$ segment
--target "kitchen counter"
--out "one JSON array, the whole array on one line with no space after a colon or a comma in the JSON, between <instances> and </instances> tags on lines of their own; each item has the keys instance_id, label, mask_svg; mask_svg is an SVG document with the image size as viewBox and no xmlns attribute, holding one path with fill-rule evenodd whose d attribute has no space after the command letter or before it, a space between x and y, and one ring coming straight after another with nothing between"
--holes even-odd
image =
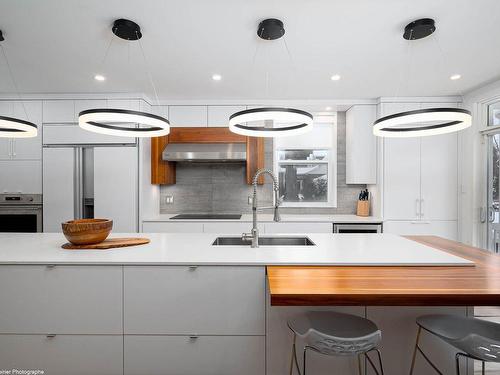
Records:
<instances>
[{"instance_id":1,"label":"kitchen counter","mask_svg":"<svg viewBox=\"0 0 500 375\"><path fill-rule=\"evenodd\" d=\"M314 215L308 214L282 214L281 216L282 222L317 222L340 223L380 223L384 221L379 217L372 216L364 217L353 215L330 215L318 214ZM208 222L206 221L215 222L219 221L224 222L252 222L252 214L243 214L240 219L233 219L223 220L219 219L215 220L209 220L205 219L195 220L191 219L185 220L180 220L176 219L172 220L170 219L178 214L161 214L156 216L144 219L143 222L163 222L167 221L172 222ZM258 218L259 222L273 222L273 214L258 213Z\"/></svg>"},{"instance_id":2,"label":"kitchen counter","mask_svg":"<svg viewBox=\"0 0 500 375\"><path fill-rule=\"evenodd\" d=\"M278 306L349 305L391 306L496 306L500 304L500 256L450 240L432 236L408 236L411 240L445 252L451 255L462 257L475 263L476 267L355 267L267 267L267 271L272 305Z\"/></svg>"},{"instance_id":3,"label":"kitchen counter","mask_svg":"<svg viewBox=\"0 0 500 375\"><path fill-rule=\"evenodd\" d=\"M0 264L66 264L135 265L289 265L326 266L330 265L345 266L474 266L473 262L460 257L393 234L355 234L305 233L317 246L263 246L253 249L248 246L211 246L217 235L208 233L161 233L151 234L145 233L139 235L151 239L150 244L134 247L105 250L63 250L60 246L66 242L62 234L55 233L15 234L4 233L0 235ZM137 237L137 233L129 234L113 233L112 237Z\"/></svg>"}]
</instances>

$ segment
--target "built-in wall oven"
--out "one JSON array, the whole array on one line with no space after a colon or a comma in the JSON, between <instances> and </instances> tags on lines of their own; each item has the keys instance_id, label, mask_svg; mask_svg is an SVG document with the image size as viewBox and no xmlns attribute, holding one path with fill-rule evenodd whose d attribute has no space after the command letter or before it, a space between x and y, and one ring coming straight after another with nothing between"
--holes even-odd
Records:
<instances>
[{"instance_id":1,"label":"built-in wall oven","mask_svg":"<svg viewBox=\"0 0 500 375\"><path fill-rule=\"evenodd\" d=\"M42 232L42 194L21 194L15 193L11 194L7 193L5 194L0 194L0 232Z\"/></svg>"},{"instance_id":2,"label":"built-in wall oven","mask_svg":"<svg viewBox=\"0 0 500 375\"><path fill-rule=\"evenodd\" d=\"M336 233L383 233L383 226L382 222L375 222L373 223L333 223L333 232Z\"/></svg>"}]
</instances>

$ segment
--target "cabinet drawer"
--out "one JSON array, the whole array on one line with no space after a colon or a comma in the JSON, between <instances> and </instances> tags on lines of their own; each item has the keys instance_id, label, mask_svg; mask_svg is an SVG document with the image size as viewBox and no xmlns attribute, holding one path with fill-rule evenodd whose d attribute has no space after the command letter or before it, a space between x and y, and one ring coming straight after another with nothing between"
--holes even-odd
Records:
<instances>
[{"instance_id":1,"label":"cabinet drawer","mask_svg":"<svg viewBox=\"0 0 500 375\"><path fill-rule=\"evenodd\" d=\"M265 223L265 233L329 233L333 232L333 223L295 222L284 222L282 223Z\"/></svg>"},{"instance_id":2,"label":"cabinet drawer","mask_svg":"<svg viewBox=\"0 0 500 375\"><path fill-rule=\"evenodd\" d=\"M0 309L0 333L81 334L118 334L122 332L122 272L121 267L106 266L31 266L8 265L0 267L0 285L11 285L12 287L0 288L0 299L2 303Z\"/></svg>"},{"instance_id":3,"label":"cabinet drawer","mask_svg":"<svg viewBox=\"0 0 500 375\"><path fill-rule=\"evenodd\" d=\"M41 160L5 160L0 162L0 192L16 192L36 194L42 194L42 164Z\"/></svg>"},{"instance_id":4,"label":"cabinet drawer","mask_svg":"<svg viewBox=\"0 0 500 375\"><path fill-rule=\"evenodd\" d=\"M265 267L243 267L205 266L196 267L180 266L132 266L124 268L124 333L135 334L166 334L237 335L259 335L265 333Z\"/></svg>"},{"instance_id":5,"label":"cabinet drawer","mask_svg":"<svg viewBox=\"0 0 500 375\"><path fill-rule=\"evenodd\" d=\"M44 335L0 335L0 369L36 369L43 370L45 374L56 375L118 375L123 373L123 341L122 336L60 335L53 337L48 337Z\"/></svg>"},{"instance_id":6,"label":"cabinet drawer","mask_svg":"<svg viewBox=\"0 0 500 375\"><path fill-rule=\"evenodd\" d=\"M384 221L384 232L402 235L433 235L438 236L452 240L457 240L458 235L457 221Z\"/></svg>"},{"instance_id":7,"label":"cabinet drawer","mask_svg":"<svg viewBox=\"0 0 500 375\"><path fill-rule=\"evenodd\" d=\"M195 339L185 336L125 336L124 343L125 360L124 365L124 375L131 375L143 374L156 375L235 375L265 375L265 336L201 336Z\"/></svg>"},{"instance_id":8,"label":"cabinet drawer","mask_svg":"<svg viewBox=\"0 0 500 375\"><path fill-rule=\"evenodd\" d=\"M230 234L235 234L240 235L245 232L250 232L252 228L252 222L207 222L203 224L205 233ZM264 225L260 224L258 226L260 233L264 233Z\"/></svg>"}]
</instances>

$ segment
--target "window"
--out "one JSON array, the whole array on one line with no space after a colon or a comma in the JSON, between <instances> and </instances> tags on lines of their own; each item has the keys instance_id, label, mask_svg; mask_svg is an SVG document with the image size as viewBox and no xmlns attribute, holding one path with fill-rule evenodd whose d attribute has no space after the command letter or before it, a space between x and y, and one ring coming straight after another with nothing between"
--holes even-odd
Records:
<instances>
[{"instance_id":1,"label":"window","mask_svg":"<svg viewBox=\"0 0 500 375\"><path fill-rule=\"evenodd\" d=\"M312 131L304 135L279 138L274 139L274 171L278 178L280 196L283 200L283 207L336 207L336 121L329 123L315 124Z\"/></svg>"},{"instance_id":2,"label":"window","mask_svg":"<svg viewBox=\"0 0 500 375\"><path fill-rule=\"evenodd\" d=\"M299 150L278 150L277 154L278 162L278 173L280 194L283 198L283 202L297 202L304 203L319 202L328 203L328 179L329 175L328 170L329 150L322 149L318 150L310 149L306 150L303 149Z\"/></svg>"},{"instance_id":3,"label":"window","mask_svg":"<svg viewBox=\"0 0 500 375\"><path fill-rule=\"evenodd\" d=\"M489 104L488 107L488 126L500 126L500 102L494 102L496 103Z\"/></svg>"}]
</instances>

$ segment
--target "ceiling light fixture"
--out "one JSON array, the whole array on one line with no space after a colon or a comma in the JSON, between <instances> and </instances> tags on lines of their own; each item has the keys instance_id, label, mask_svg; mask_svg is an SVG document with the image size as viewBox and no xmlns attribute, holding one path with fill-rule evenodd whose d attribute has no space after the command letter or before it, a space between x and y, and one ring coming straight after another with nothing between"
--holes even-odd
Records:
<instances>
[{"instance_id":1,"label":"ceiling light fixture","mask_svg":"<svg viewBox=\"0 0 500 375\"><path fill-rule=\"evenodd\" d=\"M229 119L229 129L234 133L247 136L260 137L279 137L303 134L311 130L313 126L313 116L309 113L299 109L275 107L266 107L249 109L237 112L231 115ZM277 19L266 19L258 24L257 34L259 38L268 41L280 39L285 33L283 22ZM285 41L283 40L291 61L291 56Z\"/></svg>"},{"instance_id":2,"label":"ceiling light fixture","mask_svg":"<svg viewBox=\"0 0 500 375\"><path fill-rule=\"evenodd\" d=\"M464 109L450 108L429 108L398 113L383 117L375 121L373 125L373 134L382 137L417 137L444 134L459 131L471 126L472 119L470 111ZM409 41L421 39L431 35L436 30L435 21L429 18L423 18L410 23L404 28L403 38ZM459 79L460 75L454 75L449 79Z\"/></svg>"},{"instance_id":3,"label":"ceiling light fixture","mask_svg":"<svg viewBox=\"0 0 500 375\"><path fill-rule=\"evenodd\" d=\"M337 81L341 79L341 76L338 74L334 74L336 75L332 75L331 78L332 81Z\"/></svg>"},{"instance_id":4,"label":"ceiling light fixture","mask_svg":"<svg viewBox=\"0 0 500 375\"><path fill-rule=\"evenodd\" d=\"M325 108L326 111L331 111L332 109L332 107L328 106L326 107Z\"/></svg>"},{"instance_id":5,"label":"ceiling light fixture","mask_svg":"<svg viewBox=\"0 0 500 375\"><path fill-rule=\"evenodd\" d=\"M450 76L450 80L456 80L461 79L461 75L459 74L454 74Z\"/></svg>"},{"instance_id":6,"label":"ceiling light fixture","mask_svg":"<svg viewBox=\"0 0 500 375\"><path fill-rule=\"evenodd\" d=\"M95 80L98 81L105 81L106 79L106 77L102 75L98 74L97 73L94 77Z\"/></svg>"},{"instance_id":7,"label":"ceiling light fixture","mask_svg":"<svg viewBox=\"0 0 500 375\"><path fill-rule=\"evenodd\" d=\"M37 126L33 123L29 121L29 117L25 107L24 101L22 101L19 92L7 55L2 44L0 43L0 47L15 90L18 97L21 102L24 113L27 120L24 120L12 117L4 116L0 116L0 137L17 138L29 138L37 136ZM0 29L0 42L5 41L2 31Z\"/></svg>"},{"instance_id":8,"label":"ceiling light fixture","mask_svg":"<svg viewBox=\"0 0 500 375\"><path fill-rule=\"evenodd\" d=\"M85 110L79 113L79 126L83 129L97 133L109 135L131 137L156 137L168 135L170 131L170 125L168 120L160 116L149 113L137 111L120 109L101 108ZM139 25L132 21L125 19L118 19L113 23L112 32L119 38L129 41L139 41L139 45L143 56L144 63L147 69L147 61L140 41L142 34ZM147 71L148 76L157 101L159 103L157 92L151 74ZM105 78L105 77L97 74L94 78L99 81L98 76Z\"/></svg>"},{"instance_id":9,"label":"ceiling light fixture","mask_svg":"<svg viewBox=\"0 0 500 375\"><path fill-rule=\"evenodd\" d=\"M212 78L214 81L218 81L222 80L222 76L219 74L214 74L213 73Z\"/></svg>"}]
</instances>

